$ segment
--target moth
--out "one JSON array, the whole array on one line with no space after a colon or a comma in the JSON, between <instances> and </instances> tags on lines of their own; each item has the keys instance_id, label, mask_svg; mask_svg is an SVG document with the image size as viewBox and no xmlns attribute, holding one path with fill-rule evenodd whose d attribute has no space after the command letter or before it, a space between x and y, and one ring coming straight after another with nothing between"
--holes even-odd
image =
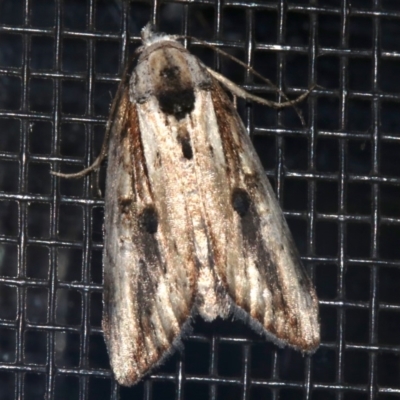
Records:
<instances>
[{"instance_id":1,"label":"moth","mask_svg":"<svg viewBox=\"0 0 400 400\"><path fill-rule=\"evenodd\" d=\"M150 24L142 29L142 46L137 50L136 65L129 69L122 81L112 108L109 126L110 138L101 155L87 171L97 168L104 155L108 155L105 198L103 330L115 378L122 385L133 385L165 359L179 343L193 316L198 313L207 321L230 316L244 320L256 331L280 345L287 345L304 352L314 352L320 341L317 295L303 266L280 207L244 126L225 89L242 96L244 91L219 74L209 69L179 43L176 37L154 32Z\"/></svg>"}]
</instances>

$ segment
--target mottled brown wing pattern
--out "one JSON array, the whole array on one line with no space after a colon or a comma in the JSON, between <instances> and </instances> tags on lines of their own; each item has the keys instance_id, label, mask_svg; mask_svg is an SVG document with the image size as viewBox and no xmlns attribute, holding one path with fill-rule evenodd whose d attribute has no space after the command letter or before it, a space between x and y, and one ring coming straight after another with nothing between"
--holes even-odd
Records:
<instances>
[{"instance_id":1,"label":"mottled brown wing pattern","mask_svg":"<svg viewBox=\"0 0 400 400\"><path fill-rule=\"evenodd\" d=\"M236 210L227 227L228 241L228 250L226 264L217 267L229 295L237 306L236 313L241 318L246 317L242 310L251 316L250 324L257 330L265 333L280 344L286 344L304 351L313 351L319 344L318 302L313 286L304 269L280 207L244 127L231 102L219 85L215 82L212 92L212 98L226 161L226 180L231 192L228 206ZM225 247L226 243L217 241L217 249Z\"/></svg>"},{"instance_id":2,"label":"mottled brown wing pattern","mask_svg":"<svg viewBox=\"0 0 400 400\"><path fill-rule=\"evenodd\" d=\"M104 271L104 303L103 328L110 356L110 361L116 378L121 384L130 385L138 380L166 356L174 341L179 338L183 325L190 315L194 299L195 269L193 265L193 247L188 239L183 249L175 244L173 238L169 237L171 220L176 215L167 214L166 205L154 196L155 185L161 193L169 188L167 184L162 189L149 180L148 162L145 158L144 149L138 118L138 108L130 102L128 89L122 94L110 141L106 193ZM182 228L179 233L183 236L187 234L185 224L181 223ZM185 220L185 209L178 218ZM160 180L167 179L159 171Z\"/></svg>"},{"instance_id":3,"label":"mottled brown wing pattern","mask_svg":"<svg viewBox=\"0 0 400 400\"><path fill-rule=\"evenodd\" d=\"M304 351L312 351L319 344L319 330L317 300L313 287L304 270L276 198L236 110L219 84L199 61L169 36L153 34L148 26L143 30L143 43L137 65L128 84L124 85L119 99L110 141L106 193L104 271L104 308L103 327L113 370L118 383L132 385L161 362L181 336L183 328L195 311L209 321L219 316L226 318L230 313L249 322L252 327L281 344L287 344Z\"/></svg>"},{"instance_id":4,"label":"mottled brown wing pattern","mask_svg":"<svg viewBox=\"0 0 400 400\"><path fill-rule=\"evenodd\" d=\"M308 352L315 350L319 343L318 303L314 289L304 270L281 210L240 118L219 82L234 93L243 96L245 92L218 73L210 71L171 36L155 33L149 23L142 31L143 46L137 50L136 66L127 65L113 105L101 154L91 166L76 174L55 173L60 177L79 178L97 169L107 153L107 141L109 137L104 230L104 285L103 330L115 378L122 385L133 385L167 356L180 339L193 314L198 313L210 322L218 316L225 318L232 313L275 341Z\"/></svg>"}]
</instances>

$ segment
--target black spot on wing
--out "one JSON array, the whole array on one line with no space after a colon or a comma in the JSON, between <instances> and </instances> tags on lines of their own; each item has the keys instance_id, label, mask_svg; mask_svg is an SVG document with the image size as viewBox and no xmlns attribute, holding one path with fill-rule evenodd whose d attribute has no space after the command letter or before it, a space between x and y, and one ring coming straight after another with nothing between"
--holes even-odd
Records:
<instances>
[{"instance_id":1,"label":"black spot on wing","mask_svg":"<svg viewBox=\"0 0 400 400\"><path fill-rule=\"evenodd\" d=\"M243 189L239 188L235 188L232 193L231 198L232 205L234 209L239 215L239 216L244 217L248 212L251 204L251 200L250 197L247 192Z\"/></svg>"},{"instance_id":2,"label":"black spot on wing","mask_svg":"<svg viewBox=\"0 0 400 400\"><path fill-rule=\"evenodd\" d=\"M153 205L148 205L138 216L138 223L139 231L137 236L132 240L135 240L139 249L143 255L143 262L146 263L148 270L149 268L157 274L165 273L166 266L162 259L159 246L160 244L155 233L157 233L159 225L159 217L157 211Z\"/></svg>"},{"instance_id":3,"label":"black spot on wing","mask_svg":"<svg viewBox=\"0 0 400 400\"><path fill-rule=\"evenodd\" d=\"M190 139L187 133L183 136L179 135L178 138L178 140L181 146L183 157L189 160L191 160L193 157L193 150L192 148Z\"/></svg>"},{"instance_id":4,"label":"black spot on wing","mask_svg":"<svg viewBox=\"0 0 400 400\"><path fill-rule=\"evenodd\" d=\"M150 205L145 208L139 216L139 221L141 228L150 234L154 234L157 232L158 226L158 215L156 209L152 206Z\"/></svg>"},{"instance_id":5,"label":"black spot on wing","mask_svg":"<svg viewBox=\"0 0 400 400\"><path fill-rule=\"evenodd\" d=\"M191 145L190 140L185 140L181 142L182 147L182 151L185 158L188 159L192 159L193 157L193 151Z\"/></svg>"}]
</instances>

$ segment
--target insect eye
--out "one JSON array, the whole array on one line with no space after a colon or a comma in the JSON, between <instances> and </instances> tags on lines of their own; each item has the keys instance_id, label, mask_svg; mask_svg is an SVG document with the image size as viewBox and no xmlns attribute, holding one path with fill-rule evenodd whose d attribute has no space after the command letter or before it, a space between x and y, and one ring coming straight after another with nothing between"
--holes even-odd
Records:
<instances>
[{"instance_id":1,"label":"insect eye","mask_svg":"<svg viewBox=\"0 0 400 400\"><path fill-rule=\"evenodd\" d=\"M235 188L232 193L232 198L231 198L233 209L240 215L238 216L244 217L247 213L250 207L251 201L250 197L247 192L243 189L239 188Z\"/></svg>"}]
</instances>

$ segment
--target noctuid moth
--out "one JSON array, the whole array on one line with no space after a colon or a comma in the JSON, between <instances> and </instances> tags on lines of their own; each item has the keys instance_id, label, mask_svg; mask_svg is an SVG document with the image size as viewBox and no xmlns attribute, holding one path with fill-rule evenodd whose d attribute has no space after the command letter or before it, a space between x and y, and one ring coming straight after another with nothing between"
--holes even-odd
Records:
<instances>
[{"instance_id":1,"label":"noctuid moth","mask_svg":"<svg viewBox=\"0 0 400 400\"><path fill-rule=\"evenodd\" d=\"M244 320L254 329L280 345L287 345L305 352L313 352L319 345L318 301L313 286L304 269L279 205L241 120L221 84L230 91L241 96L251 96L217 73L209 69L183 47L174 37L153 32L151 24L142 29L143 44L137 51L134 68L129 67L122 81L113 104L106 139L100 156L91 167L75 175L54 174L66 177L79 177L97 168L107 153L108 157L105 200L103 329L113 371L118 382L123 385L133 385L165 358L179 342L193 315L198 313L207 321L231 315Z\"/></svg>"}]
</instances>

